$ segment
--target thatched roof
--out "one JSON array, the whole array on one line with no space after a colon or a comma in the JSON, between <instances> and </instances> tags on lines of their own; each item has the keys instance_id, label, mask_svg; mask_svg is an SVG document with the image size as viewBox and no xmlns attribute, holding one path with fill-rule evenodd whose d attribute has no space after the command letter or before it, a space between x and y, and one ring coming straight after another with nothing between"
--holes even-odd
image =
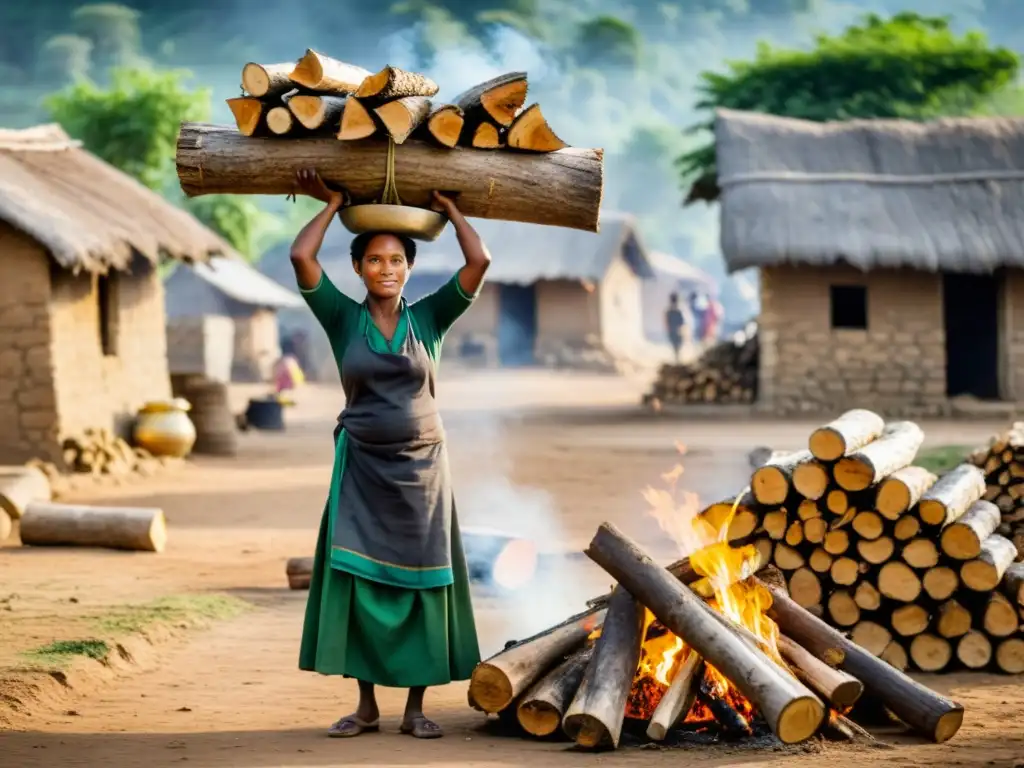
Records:
<instances>
[{"instance_id":1,"label":"thatched roof","mask_svg":"<svg viewBox=\"0 0 1024 768\"><path fill-rule=\"evenodd\" d=\"M0 130L0 220L25 233L47 248L61 267L77 272L127 268L135 251L156 264L161 255L191 261L204 261L213 253L234 253L228 244L186 212L174 206L127 175L84 150L57 125L46 125L23 130Z\"/></svg>"},{"instance_id":2,"label":"thatched roof","mask_svg":"<svg viewBox=\"0 0 1024 768\"><path fill-rule=\"evenodd\" d=\"M229 314L240 305L254 310L261 309L279 310L304 308L306 304L298 292L286 288L260 272L240 258L215 256L206 263L197 263L191 266L180 265L165 282L165 309L168 317L192 317L206 315Z\"/></svg>"},{"instance_id":3,"label":"thatched roof","mask_svg":"<svg viewBox=\"0 0 1024 768\"><path fill-rule=\"evenodd\" d=\"M721 245L729 270L786 263L821 265L845 262L861 269L906 267L931 271L987 272L1001 266L1024 266L1024 119L991 118L947 119L926 123L884 119L821 123L722 109L716 115L717 166L721 191Z\"/></svg>"}]
</instances>

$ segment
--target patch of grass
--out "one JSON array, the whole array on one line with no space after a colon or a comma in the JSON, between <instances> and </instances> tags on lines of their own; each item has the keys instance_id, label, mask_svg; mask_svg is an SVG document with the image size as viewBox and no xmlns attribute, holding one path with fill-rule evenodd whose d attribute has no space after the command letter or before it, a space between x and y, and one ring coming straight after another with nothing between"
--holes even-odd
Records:
<instances>
[{"instance_id":1,"label":"patch of grass","mask_svg":"<svg viewBox=\"0 0 1024 768\"><path fill-rule=\"evenodd\" d=\"M214 620L234 618L249 609L250 605L244 601L227 595L180 595L165 598L146 604L118 608L94 620L100 629L113 634L125 634L138 633L155 624L186 624L203 623Z\"/></svg>"},{"instance_id":2,"label":"patch of grass","mask_svg":"<svg viewBox=\"0 0 1024 768\"><path fill-rule=\"evenodd\" d=\"M101 661L106 658L110 650L108 643L102 640L93 639L75 640L57 641L21 654L36 665L59 668L65 666L76 656L82 656Z\"/></svg>"},{"instance_id":3,"label":"patch of grass","mask_svg":"<svg viewBox=\"0 0 1024 768\"><path fill-rule=\"evenodd\" d=\"M920 451L914 463L927 469L937 474L943 473L964 462L973 449L967 446L959 445L947 445L934 447Z\"/></svg>"}]
</instances>

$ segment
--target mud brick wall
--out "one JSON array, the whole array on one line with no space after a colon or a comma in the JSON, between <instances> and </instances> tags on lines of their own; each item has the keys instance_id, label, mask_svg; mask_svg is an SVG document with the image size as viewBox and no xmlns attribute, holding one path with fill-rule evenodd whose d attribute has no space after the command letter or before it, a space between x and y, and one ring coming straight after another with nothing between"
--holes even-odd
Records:
<instances>
[{"instance_id":1,"label":"mud brick wall","mask_svg":"<svg viewBox=\"0 0 1024 768\"><path fill-rule=\"evenodd\" d=\"M760 408L777 414L828 413L852 407L872 407L892 416L917 417L942 414L946 407L945 341L941 275L893 269L866 273L843 267L814 268L781 266L761 270L760 365ZM867 290L867 329L831 329L830 285L865 285Z\"/></svg>"},{"instance_id":2,"label":"mud brick wall","mask_svg":"<svg viewBox=\"0 0 1024 768\"><path fill-rule=\"evenodd\" d=\"M36 456L51 460L57 460L57 408L54 393L54 374L50 352L52 338L49 309L50 293L50 262L45 252L30 238L0 222L0 464L18 464Z\"/></svg>"}]
</instances>

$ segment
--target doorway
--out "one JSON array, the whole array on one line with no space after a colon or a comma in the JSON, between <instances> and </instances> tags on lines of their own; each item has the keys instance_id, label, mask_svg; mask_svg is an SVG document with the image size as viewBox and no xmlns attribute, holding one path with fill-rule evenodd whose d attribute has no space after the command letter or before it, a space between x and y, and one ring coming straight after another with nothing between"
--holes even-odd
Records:
<instances>
[{"instance_id":1,"label":"doorway","mask_svg":"<svg viewBox=\"0 0 1024 768\"><path fill-rule=\"evenodd\" d=\"M1000 275L944 274L943 279L943 299L946 346L946 379L948 396L968 395L987 400L999 400L999 315L1002 280Z\"/></svg>"},{"instance_id":2,"label":"doorway","mask_svg":"<svg viewBox=\"0 0 1024 768\"><path fill-rule=\"evenodd\" d=\"M499 363L503 366L525 366L534 364L537 332L537 305L535 285L522 286L518 285L498 284L498 325L497 334Z\"/></svg>"}]
</instances>

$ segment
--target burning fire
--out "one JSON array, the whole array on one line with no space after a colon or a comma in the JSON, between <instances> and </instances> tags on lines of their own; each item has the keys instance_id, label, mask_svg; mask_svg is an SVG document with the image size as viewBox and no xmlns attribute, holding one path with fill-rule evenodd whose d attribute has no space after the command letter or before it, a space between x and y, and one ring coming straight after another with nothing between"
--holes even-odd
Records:
<instances>
[{"instance_id":1,"label":"burning fire","mask_svg":"<svg viewBox=\"0 0 1024 768\"><path fill-rule=\"evenodd\" d=\"M674 540L697 573L706 579L713 592L707 604L759 639L763 650L776 660L782 662L777 646L778 628L766 614L772 603L770 592L749 578L757 568L758 553L752 545L733 549L725 539L732 513L723 521L708 521L699 516L700 507L697 495L677 488L684 469L681 463L663 477L667 487L663 489L646 488L644 496L661 528ZM648 612L641 658L627 704L626 717L638 719L649 719L690 650L682 640L671 633ZM712 710L726 703L748 727L755 716L754 708L732 683L710 664L705 664L699 695L685 718L685 723L697 725L713 723L721 718ZM681 454L685 453L685 446L677 445Z\"/></svg>"}]
</instances>

